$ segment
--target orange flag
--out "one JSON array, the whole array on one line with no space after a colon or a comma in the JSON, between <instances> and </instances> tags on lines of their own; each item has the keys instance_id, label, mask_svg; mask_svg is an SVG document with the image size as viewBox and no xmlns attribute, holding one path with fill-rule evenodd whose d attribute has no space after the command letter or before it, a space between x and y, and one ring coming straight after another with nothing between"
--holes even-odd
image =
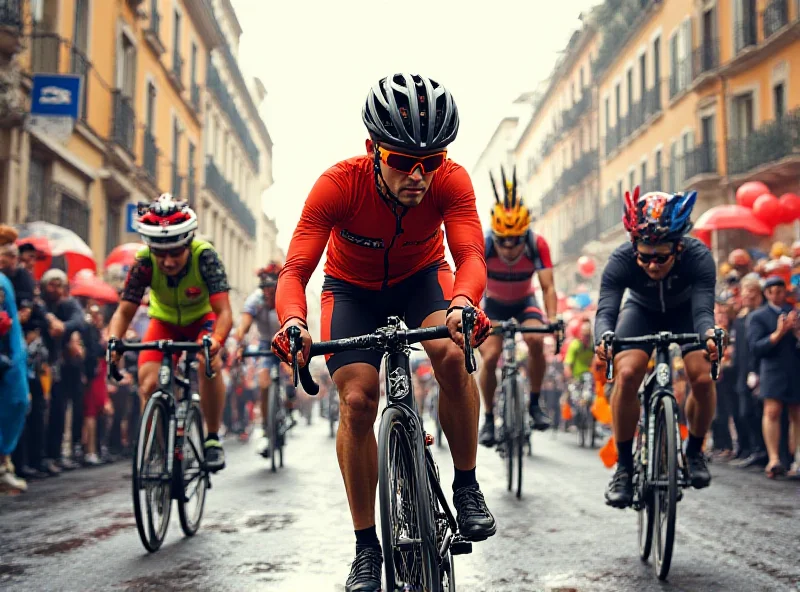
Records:
<instances>
[{"instance_id":1,"label":"orange flag","mask_svg":"<svg viewBox=\"0 0 800 592\"><path fill-rule=\"evenodd\" d=\"M599 455L602 461L607 468L613 467L617 463L618 455L614 439L612 435L603 447L599 451Z\"/></svg>"},{"instance_id":2,"label":"orange flag","mask_svg":"<svg viewBox=\"0 0 800 592\"><path fill-rule=\"evenodd\" d=\"M572 419L573 416L571 408L568 402L564 401L561 406L561 416L564 421L568 421Z\"/></svg>"},{"instance_id":3,"label":"orange flag","mask_svg":"<svg viewBox=\"0 0 800 592\"><path fill-rule=\"evenodd\" d=\"M599 423L608 425L612 423L611 407L605 395L600 394L596 396L591 408L592 414Z\"/></svg>"},{"instance_id":4,"label":"orange flag","mask_svg":"<svg viewBox=\"0 0 800 592\"><path fill-rule=\"evenodd\" d=\"M682 441L687 439L688 437L688 430L687 426L683 424L679 424L679 426L680 436Z\"/></svg>"}]
</instances>

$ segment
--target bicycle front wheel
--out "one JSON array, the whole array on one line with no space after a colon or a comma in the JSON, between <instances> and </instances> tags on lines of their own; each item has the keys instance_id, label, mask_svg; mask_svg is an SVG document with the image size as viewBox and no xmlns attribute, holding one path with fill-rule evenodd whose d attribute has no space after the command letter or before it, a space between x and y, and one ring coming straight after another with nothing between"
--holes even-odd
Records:
<instances>
[{"instance_id":1,"label":"bicycle front wheel","mask_svg":"<svg viewBox=\"0 0 800 592\"><path fill-rule=\"evenodd\" d=\"M517 471L516 478L516 497L520 499L522 489L524 448L525 442L525 428L524 423L526 418L519 386L516 382L513 382L512 399L513 403L514 415L512 448L513 453L516 457Z\"/></svg>"},{"instance_id":2,"label":"bicycle front wheel","mask_svg":"<svg viewBox=\"0 0 800 592\"><path fill-rule=\"evenodd\" d=\"M378 446L379 474L379 496L381 527L387 590L403 589L407 586L412 589L435 590L433 583L438 581L438 552L436 548L430 501L426 493L425 466L417 463L414 443L409 436L406 426L406 418L400 410L390 407L384 411L380 425Z\"/></svg>"},{"instance_id":3,"label":"bicycle front wheel","mask_svg":"<svg viewBox=\"0 0 800 592\"><path fill-rule=\"evenodd\" d=\"M132 487L134 510L138 533L145 548L150 552L156 552L162 544L167 532L171 510L171 476L168 470L168 456L173 453L169 449L169 412L165 402L160 396L151 396L141 417L136 446L136 453L133 458Z\"/></svg>"},{"instance_id":4,"label":"bicycle front wheel","mask_svg":"<svg viewBox=\"0 0 800 592\"><path fill-rule=\"evenodd\" d=\"M268 389L268 410L269 414L268 423L268 433L271 462L271 471L276 473L278 465L278 458L279 450L282 458L282 443L280 442L279 427L279 400L278 385L273 382Z\"/></svg>"},{"instance_id":5,"label":"bicycle front wheel","mask_svg":"<svg viewBox=\"0 0 800 592\"><path fill-rule=\"evenodd\" d=\"M178 511L182 530L186 536L193 536L197 531L202 519L209 480L208 474L203 468L205 460L204 455L204 436L202 415L198 404L191 404L188 409L184 424L183 459L181 466L181 486L182 497L178 499Z\"/></svg>"},{"instance_id":6,"label":"bicycle front wheel","mask_svg":"<svg viewBox=\"0 0 800 592\"><path fill-rule=\"evenodd\" d=\"M666 580L670 567L674 542L678 491L677 442L677 432L675 400L666 395L660 400L655 427L654 472L656 483L653 488L654 524L656 544L655 555L655 569L657 577L661 580Z\"/></svg>"},{"instance_id":7,"label":"bicycle front wheel","mask_svg":"<svg viewBox=\"0 0 800 592\"><path fill-rule=\"evenodd\" d=\"M642 454L646 454L644 439L645 427L640 423L636 440L637 447L634 455L635 477L635 492L639 500L639 508L637 513L639 554L642 561L648 561L651 551L653 532L653 515L654 511L652 493L652 489L647 482L647 467L641 464Z\"/></svg>"}]
</instances>

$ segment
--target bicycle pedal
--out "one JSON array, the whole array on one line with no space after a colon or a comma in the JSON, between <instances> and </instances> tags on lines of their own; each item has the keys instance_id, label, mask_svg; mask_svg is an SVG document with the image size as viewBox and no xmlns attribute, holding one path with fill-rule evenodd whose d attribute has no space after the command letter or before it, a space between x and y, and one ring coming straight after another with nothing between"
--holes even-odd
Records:
<instances>
[{"instance_id":1,"label":"bicycle pedal","mask_svg":"<svg viewBox=\"0 0 800 592\"><path fill-rule=\"evenodd\" d=\"M463 555L472 553L472 543L463 539L459 537L453 539L450 545L450 551L452 555Z\"/></svg>"}]
</instances>

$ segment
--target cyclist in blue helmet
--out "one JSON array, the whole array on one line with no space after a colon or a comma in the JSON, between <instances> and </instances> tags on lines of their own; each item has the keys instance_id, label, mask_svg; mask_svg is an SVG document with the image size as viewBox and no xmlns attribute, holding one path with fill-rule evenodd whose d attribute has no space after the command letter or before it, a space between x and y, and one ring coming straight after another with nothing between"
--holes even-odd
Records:
<instances>
[{"instance_id":1,"label":"cyclist in blue helmet","mask_svg":"<svg viewBox=\"0 0 800 592\"><path fill-rule=\"evenodd\" d=\"M701 446L712 421L716 405L716 393L710 375L710 361L717 359L718 353L713 340L716 269L710 250L699 240L686 236L692 227L691 216L697 192L679 193L650 192L640 197L638 188L625 195L623 223L631 239L614 250L603 272L595 324L596 351L601 360L605 355L601 342L604 332L613 331L617 337L626 338L666 331L677 333L697 333L709 336L707 353L702 346L684 348L684 364L693 389L686 405L689 433L686 449L687 462L693 488L708 487L711 478ZM631 506L633 493L633 440L640 412L638 394L653 348L638 345L621 347L612 352L616 375L612 400L613 430L618 452L618 465L605 494L607 504L619 508ZM630 294L621 311L620 306L626 289Z\"/></svg>"}]
</instances>

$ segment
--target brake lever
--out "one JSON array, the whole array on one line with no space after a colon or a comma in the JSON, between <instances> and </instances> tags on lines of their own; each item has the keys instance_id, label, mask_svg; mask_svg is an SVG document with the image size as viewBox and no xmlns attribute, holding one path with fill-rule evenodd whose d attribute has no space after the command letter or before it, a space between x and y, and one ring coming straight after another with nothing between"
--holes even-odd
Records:
<instances>
[{"instance_id":1,"label":"brake lever","mask_svg":"<svg viewBox=\"0 0 800 592\"><path fill-rule=\"evenodd\" d=\"M464 337L464 344L465 364L467 372L471 374L475 371L476 365L473 348L471 344L471 338L477 317L477 312L475 308L471 306L465 306L462 312L462 333Z\"/></svg>"},{"instance_id":2,"label":"brake lever","mask_svg":"<svg viewBox=\"0 0 800 592\"><path fill-rule=\"evenodd\" d=\"M112 379L118 382L124 379L116 364L112 362L112 352L117 350L116 349L118 342L117 338L113 338L108 341L106 351L107 375L107 379Z\"/></svg>"},{"instance_id":3,"label":"brake lever","mask_svg":"<svg viewBox=\"0 0 800 592\"><path fill-rule=\"evenodd\" d=\"M565 325L563 319L559 316L556 321L555 324L556 329L555 330L556 343L555 348L555 354L558 355L562 348L565 336Z\"/></svg>"},{"instance_id":4,"label":"brake lever","mask_svg":"<svg viewBox=\"0 0 800 592\"><path fill-rule=\"evenodd\" d=\"M717 348L717 360L711 363L711 377L713 381L717 381L720 373L719 370L720 365L719 362L723 355L723 351L726 334L724 330L720 328L714 328L714 341Z\"/></svg>"},{"instance_id":5,"label":"brake lever","mask_svg":"<svg viewBox=\"0 0 800 592\"><path fill-rule=\"evenodd\" d=\"M214 377L216 374L213 370L211 364L211 352L210 354L211 340L208 334L203 336L202 344L204 349L205 367L205 373L206 377L210 379Z\"/></svg>"},{"instance_id":6,"label":"brake lever","mask_svg":"<svg viewBox=\"0 0 800 592\"><path fill-rule=\"evenodd\" d=\"M604 355L606 359L606 380L609 381L613 379L613 350L611 358L609 355L609 348L613 346L614 332L608 331L602 335L602 342L604 349Z\"/></svg>"},{"instance_id":7,"label":"brake lever","mask_svg":"<svg viewBox=\"0 0 800 592\"><path fill-rule=\"evenodd\" d=\"M289 339L290 351L292 362L292 377L293 385L297 387L299 380L299 365L297 357L298 347L298 341L300 341L301 337L300 329L296 326L292 326L287 328L286 332Z\"/></svg>"}]
</instances>

